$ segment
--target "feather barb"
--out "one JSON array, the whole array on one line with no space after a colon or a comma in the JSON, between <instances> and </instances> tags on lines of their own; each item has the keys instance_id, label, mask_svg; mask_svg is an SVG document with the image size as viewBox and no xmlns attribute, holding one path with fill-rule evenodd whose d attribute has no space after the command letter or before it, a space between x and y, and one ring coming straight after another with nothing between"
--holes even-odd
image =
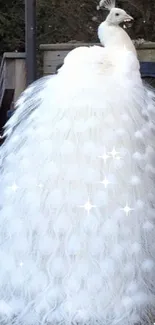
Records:
<instances>
[{"instance_id":1,"label":"feather barb","mask_svg":"<svg viewBox=\"0 0 155 325\"><path fill-rule=\"evenodd\" d=\"M115 0L101 0L99 3L98 7L97 5L97 10L98 10L102 7L103 7L109 10L109 11L113 8L115 8Z\"/></svg>"}]
</instances>

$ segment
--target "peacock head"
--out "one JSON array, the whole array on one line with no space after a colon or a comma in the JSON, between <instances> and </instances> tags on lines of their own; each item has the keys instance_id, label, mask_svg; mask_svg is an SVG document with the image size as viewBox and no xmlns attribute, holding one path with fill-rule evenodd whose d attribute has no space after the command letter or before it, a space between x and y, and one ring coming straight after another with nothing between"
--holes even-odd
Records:
<instances>
[{"instance_id":1,"label":"peacock head","mask_svg":"<svg viewBox=\"0 0 155 325\"><path fill-rule=\"evenodd\" d=\"M111 25L116 25L116 26L124 22L129 22L134 19L129 15L127 14L125 10L118 8L115 7L115 0L100 0L99 6L97 6L98 11L101 7L103 7L110 11L106 19L106 22Z\"/></svg>"},{"instance_id":2,"label":"peacock head","mask_svg":"<svg viewBox=\"0 0 155 325\"><path fill-rule=\"evenodd\" d=\"M112 8L110 11L110 12L106 19L107 23L111 25L118 25L124 22L129 22L134 19L123 10L119 8Z\"/></svg>"}]
</instances>

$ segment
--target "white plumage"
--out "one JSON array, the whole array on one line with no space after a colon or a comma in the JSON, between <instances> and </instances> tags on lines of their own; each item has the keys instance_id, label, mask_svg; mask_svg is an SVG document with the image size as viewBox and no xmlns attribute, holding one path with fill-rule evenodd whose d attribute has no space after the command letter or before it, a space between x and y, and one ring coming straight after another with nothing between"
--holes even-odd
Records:
<instances>
[{"instance_id":1,"label":"white plumage","mask_svg":"<svg viewBox=\"0 0 155 325\"><path fill-rule=\"evenodd\" d=\"M155 93L142 83L139 71L139 64L131 41L124 31L108 18L99 28L100 38L106 47L79 48L69 53L57 76L43 78L30 86L22 95L17 104L17 111L7 123L5 129L6 140L1 148L0 201L0 323L7 325L85 324L96 324L107 325L116 324L125 325L139 323L151 324L151 317L155 310L155 209L155 166L154 121ZM124 19L124 11L114 9ZM109 36L116 32L116 38Z\"/></svg>"}]
</instances>

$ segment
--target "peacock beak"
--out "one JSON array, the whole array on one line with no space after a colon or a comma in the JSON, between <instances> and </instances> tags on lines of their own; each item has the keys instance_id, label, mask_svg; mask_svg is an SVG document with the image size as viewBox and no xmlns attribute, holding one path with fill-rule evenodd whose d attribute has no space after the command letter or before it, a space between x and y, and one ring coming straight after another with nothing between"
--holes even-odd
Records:
<instances>
[{"instance_id":1,"label":"peacock beak","mask_svg":"<svg viewBox=\"0 0 155 325\"><path fill-rule=\"evenodd\" d=\"M124 22L131 22L129 21L134 20L134 18L129 15L126 15L124 19Z\"/></svg>"}]
</instances>

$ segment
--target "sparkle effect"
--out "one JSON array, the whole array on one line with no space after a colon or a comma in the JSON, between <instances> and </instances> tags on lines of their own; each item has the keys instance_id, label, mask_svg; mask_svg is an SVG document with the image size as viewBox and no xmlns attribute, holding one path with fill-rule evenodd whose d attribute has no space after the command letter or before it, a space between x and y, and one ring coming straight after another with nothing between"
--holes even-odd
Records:
<instances>
[{"instance_id":1,"label":"sparkle effect","mask_svg":"<svg viewBox=\"0 0 155 325\"><path fill-rule=\"evenodd\" d=\"M8 187L14 192L16 192L18 188L19 188L15 182L11 185L13 186Z\"/></svg>"},{"instance_id":2,"label":"sparkle effect","mask_svg":"<svg viewBox=\"0 0 155 325\"><path fill-rule=\"evenodd\" d=\"M93 207L94 209L96 206L91 204L90 200L88 198L88 201L82 206L79 207L86 209L85 210L87 211L88 215Z\"/></svg>"},{"instance_id":3,"label":"sparkle effect","mask_svg":"<svg viewBox=\"0 0 155 325\"><path fill-rule=\"evenodd\" d=\"M109 151L107 155L106 150L104 150L104 152L102 156L99 156L99 158L103 159L104 163L106 164L108 158L112 157L113 159L120 160L121 158L119 154L120 153L116 151L115 146L110 153Z\"/></svg>"},{"instance_id":4,"label":"sparkle effect","mask_svg":"<svg viewBox=\"0 0 155 325\"><path fill-rule=\"evenodd\" d=\"M99 156L99 158L103 159L104 163L106 164L108 158L110 158L109 154L108 156L105 150L104 151L104 152L102 156Z\"/></svg>"},{"instance_id":5,"label":"sparkle effect","mask_svg":"<svg viewBox=\"0 0 155 325\"><path fill-rule=\"evenodd\" d=\"M20 262L19 266L20 264L20 267L23 267L24 263L23 265L23 262Z\"/></svg>"},{"instance_id":6,"label":"sparkle effect","mask_svg":"<svg viewBox=\"0 0 155 325\"><path fill-rule=\"evenodd\" d=\"M119 152L118 153L114 147L111 152L108 153L113 157L111 158L117 159L118 157L116 156L120 153Z\"/></svg>"},{"instance_id":7,"label":"sparkle effect","mask_svg":"<svg viewBox=\"0 0 155 325\"><path fill-rule=\"evenodd\" d=\"M125 212L126 216L128 216L130 212L134 210L134 209L129 207L127 203L126 206L124 208L120 209Z\"/></svg>"},{"instance_id":8,"label":"sparkle effect","mask_svg":"<svg viewBox=\"0 0 155 325\"><path fill-rule=\"evenodd\" d=\"M106 177L105 177L103 181L99 183L102 183L106 189L107 187L110 183Z\"/></svg>"}]
</instances>

